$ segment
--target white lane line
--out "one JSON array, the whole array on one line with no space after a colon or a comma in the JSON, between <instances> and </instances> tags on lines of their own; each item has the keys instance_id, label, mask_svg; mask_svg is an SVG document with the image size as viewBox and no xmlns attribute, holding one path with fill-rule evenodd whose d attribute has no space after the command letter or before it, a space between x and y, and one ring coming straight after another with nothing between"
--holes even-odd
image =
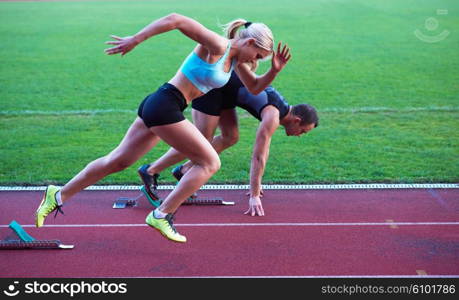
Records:
<instances>
[{"instance_id":1,"label":"white lane line","mask_svg":"<svg viewBox=\"0 0 459 300\"><path fill-rule=\"evenodd\" d=\"M350 223L341 222L339 223L194 223L181 223L174 224L175 226L188 227L224 227L265 226L282 226L315 227L325 227L329 226L332 227L355 226L394 226L392 225L401 226L428 226L451 225L458 226L459 222L396 222L392 223L382 222L348 222ZM146 224L52 224L43 226L50 228L83 228L118 227L146 227ZM36 225L28 224L20 226L24 227L34 227ZM0 228L5 228L9 225L0 225Z\"/></svg>"}]
</instances>

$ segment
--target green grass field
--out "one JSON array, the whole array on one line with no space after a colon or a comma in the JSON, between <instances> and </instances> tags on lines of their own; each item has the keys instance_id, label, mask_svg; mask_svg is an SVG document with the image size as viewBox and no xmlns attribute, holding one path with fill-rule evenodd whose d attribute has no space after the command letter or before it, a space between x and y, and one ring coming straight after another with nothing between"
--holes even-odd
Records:
<instances>
[{"instance_id":1,"label":"green grass field","mask_svg":"<svg viewBox=\"0 0 459 300\"><path fill-rule=\"evenodd\" d=\"M217 25L240 17L269 24L277 41L287 42L292 49L293 58L273 84L291 104L306 102L317 107L321 126L302 138L287 137L280 128L273 139L264 183L445 182L459 182L459 2L452 0L386 0L239 1L159 1L0 2L0 161L0 185L65 183L92 160L107 153L117 145L135 116L137 106L143 98L172 77L195 44L176 31L149 39L123 58L106 56L103 51L110 34L123 36L133 34L155 19L172 12L177 12L194 18L215 31L220 31ZM247 183L253 142L258 122L240 111L240 142L221 155L222 167L209 183ZM161 143L131 168L105 178L100 184L139 183L136 169L142 164L158 158L168 147ZM414 35L415 29L430 37L436 37L448 30L449 35L441 41L429 44ZM268 62L261 64L258 74L262 73L270 66ZM165 181L173 182L168 171L161 176ZM437 14L438 9L447 10L447 14Z\"/></svg>"}]
</instances>

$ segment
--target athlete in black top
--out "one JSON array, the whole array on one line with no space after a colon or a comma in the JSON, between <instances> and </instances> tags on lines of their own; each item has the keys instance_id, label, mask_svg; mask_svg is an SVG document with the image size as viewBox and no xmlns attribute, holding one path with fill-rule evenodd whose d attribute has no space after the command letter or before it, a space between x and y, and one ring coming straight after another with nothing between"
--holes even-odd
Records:
<instances>
[{"instance_id":1,"label":"athlete in black top","mask_svg":"<svg viewBox=\"0 0 459 300\"><path fill-rule=\"evenodd\" d=\"M316 111L312 106L305 104L290 106L281 94L271 86L256 95L250 94L233 71L230 81L221 88L212 90L202 97L195 99L192 103L192 112L194 124L212 144L216 151L220 153L237 142L239 137L237 117L235 107L240 107L247 111L253 116L261 121L257 131L253 152L250 175L250 190L249 209L244 213L248 214L263 216L264 212L260 198L263 193L261 187L262 178L269 153L271 138L277 128L281 125L285 128L286 136L299 136L310 131L318 125L318 117ZM168 152L156 161L148 166L142 166L143 169L147 169L149 174L158 174L166 168L183 160L185 157L172 147ZM179 180L193 164L189 161L173 169L173 175ZM213 136L218 125L222 133L218 136Z\"/></svg>"},{"instance_id":2,"label":"athlete in black top","mask_svg":"<svg viewBox=\"0 0 459 300\"><path fill-rule=\"evenodd\" d=\"M242 108L247 111L256 118L261 121L262 119L261 114L264 108L269 105L272 105L278 109L280 119L284 118L289 112L290 106L282 96L274 88L270 86L256 96L250 93L240 80L235 72L233 72L229 81L226 85L221 88L212 90L204 96L196 99L192 104L192 108L206 114L216 116L220 116L222 110L233 109L237 106Z\"/></svg>"}]
</instances>

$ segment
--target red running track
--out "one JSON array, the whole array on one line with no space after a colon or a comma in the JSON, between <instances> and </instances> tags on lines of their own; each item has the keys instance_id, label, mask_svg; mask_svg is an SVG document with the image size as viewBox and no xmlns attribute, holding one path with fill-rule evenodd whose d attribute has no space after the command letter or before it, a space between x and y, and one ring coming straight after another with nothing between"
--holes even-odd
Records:
<instances>
[{"instance_id":1,"label":"red running track","mask_svg":"<svg viewBox=\"0 0 459 300\"><path fill-rule=\"evenodd\" d=\"M266 217L252 217L242 214L247 208L247 198L242 190L200 191L200 197L223 197L225 201L235 201L235 206L184 206L179 209L176 218L177 229L188 238L188 243L181 244L168 241L156 231L145 225L144 220L152 208L143 196L136 208L112 209L113 201L118 197L134 197L139 194L134 191L83 191L64 206L65 216L48 217L45 228L33 228L35 210L42 196L42 192L0 192L2 207L0 214L0 237L6 237L11 232L7 225L14 219L24 226L28 233L38 239L59 239L65 244L75 244L74 250L0 250L0 277L195 277L258 276L262 277L299 276L303 277L380 276L455 276L459 276L459 189L401 189L379 190L266 190L263 201Z\"/></svg>"}]
</instances>

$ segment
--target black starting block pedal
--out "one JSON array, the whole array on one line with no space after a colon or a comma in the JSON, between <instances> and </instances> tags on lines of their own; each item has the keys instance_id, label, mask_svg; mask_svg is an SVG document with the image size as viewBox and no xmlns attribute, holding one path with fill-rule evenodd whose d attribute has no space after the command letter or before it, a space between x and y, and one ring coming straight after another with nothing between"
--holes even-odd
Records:
<instances>
[{"instance_id":1,"label":"black starting block pedal","mask_svg":"<svg viewBox=\"0 0 459 300\"><path fill-rule=\"evenodd\" d=\"M13 220L9 225L10 229L12 229L16 235L16 239L9 236L4 240L0 240L0 250L8 250L31 249L73 249L75 245L66 245L62 244L60 240L37 240L31 236L24 230L20 224Z\"/></svg>"}]
</instances>

